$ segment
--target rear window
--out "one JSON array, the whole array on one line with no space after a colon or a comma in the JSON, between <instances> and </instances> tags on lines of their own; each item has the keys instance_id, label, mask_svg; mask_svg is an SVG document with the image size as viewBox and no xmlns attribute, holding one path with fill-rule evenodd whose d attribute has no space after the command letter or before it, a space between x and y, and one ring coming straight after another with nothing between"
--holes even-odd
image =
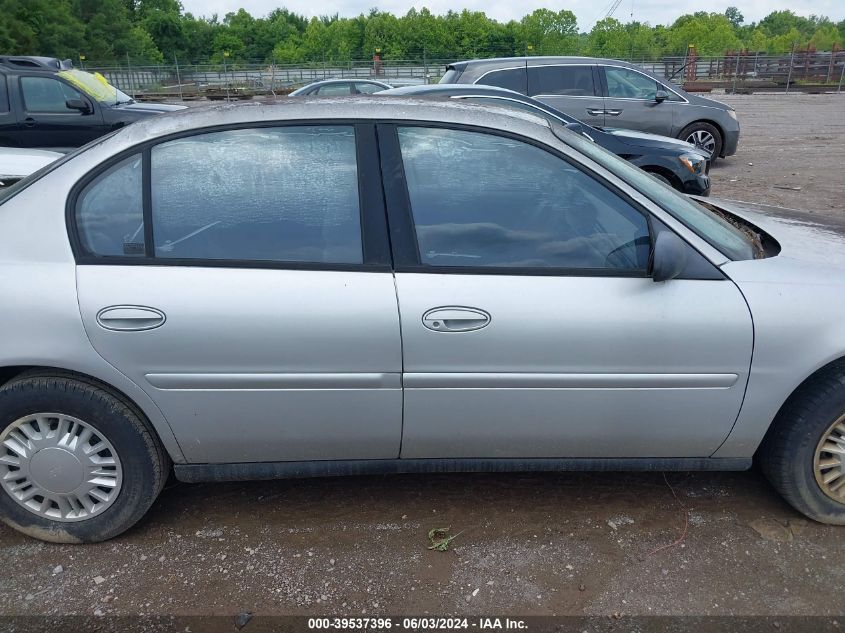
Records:
<instances>
[{"instance_id":1,"label":"rear window","mask_svg":"<svg viewBox=\"0 0 845 633\"><path fill-rule=\"evenodd\" d=\"M488 73L476 80L476 84L493 86L512 90L524 94L527 92L525 68L511 68L513 69L496 70Z\"/></svg>"},{"instance_id":2,"label":"rear window","mask_svg":"<svg viewBox=\"0 0 845 633\"><path fill-rule=\"evenodd\" d=\"M548 66L532 67L528 69L528 79L529 95L591 96L596 96L592 65L564 65L562 66Z\"/></svg>"}]
</instances>

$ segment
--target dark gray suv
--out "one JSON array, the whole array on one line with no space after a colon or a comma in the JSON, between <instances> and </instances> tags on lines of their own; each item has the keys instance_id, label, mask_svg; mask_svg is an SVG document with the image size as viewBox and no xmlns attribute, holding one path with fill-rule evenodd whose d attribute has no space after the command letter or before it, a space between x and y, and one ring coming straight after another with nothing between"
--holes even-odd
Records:
<instances>
[{"instance_id":1,"label":"dark gray suv","mask_svg":"<svg viewBox=\"0 0 845 633\"><path fill-rule=\"evenodd\" d=\"M708 150L714 158L732 155L736 152L739 138L739 125L734 109L725 104L686 92L668 81L629 63L606 59L579 57L517 57L465 61L449 64L441 83L481 84L507 88L535 98L595 127L619 127L679 138Z\"/></svg>"}]
</instances>

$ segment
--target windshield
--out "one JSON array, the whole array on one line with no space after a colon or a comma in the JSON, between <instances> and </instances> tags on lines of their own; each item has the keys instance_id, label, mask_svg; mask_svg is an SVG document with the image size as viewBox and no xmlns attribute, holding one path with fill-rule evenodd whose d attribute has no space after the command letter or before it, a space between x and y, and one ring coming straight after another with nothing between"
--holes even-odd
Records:
<instances>
[{"instance_id":1,"label":"windshield","mask_svg":"<svg viewBox=\"0 0 845 633\"><path fill-rule=\"evenodd\" d=\"M754 244L738 229L716 214L695 202L691 199L658 181L645 172L594 143L590 143L577 134L566 134L561 126L551 123L552 129L559 138L630 184L732 260L750 260L755 258Z\"/></svg>"},{"instance_id":2,"label":"windshield","mask_svg":"<svg viewBox=\"0 0 845 633\"><path fill-rule=\"evenodd\" d=\"M108 105L116 105L124 103L132 103L133 99L115 87L108 83L105 77L99 73L91 73L76 69L61 71L57 74L90 97L101 103Z\"/></svg>"}]
</instances>

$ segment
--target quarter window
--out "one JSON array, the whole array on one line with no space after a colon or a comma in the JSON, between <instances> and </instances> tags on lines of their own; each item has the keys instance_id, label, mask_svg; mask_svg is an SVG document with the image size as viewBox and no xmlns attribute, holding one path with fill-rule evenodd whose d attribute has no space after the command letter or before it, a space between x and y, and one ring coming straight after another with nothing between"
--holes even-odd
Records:
<instances>
[{"instance_id":1,"label":"quarter window","mask_svg":"<svg viewBox=\"0 0 845 633\"><path fill-rule=\"evenodd\" d=\"M284 128L243 129L203 134L171 141L155 146L151 154L151 201L155 254L157 258L329 263L359 263L363 261L355 137L353 127L292 126Z\"/></svg>"},{"instance_id":2,"label":"quarter window","mask_svg":"<svg viewBox=\"0 0 845 633\"><path fill-rule=\"evenodd\" d=\"M116 164L87 185L78 198L76 213L76 224L81 244L87 253L97 256L144 256L145 250L142 196L142 159L139 153Z\"/></svg>"},{"instance_id":3,"label":"quarter window","mask_svg":"<svg viewBox=\"0 0 845 633\"><path fill-rule=\"evenodd\" d=\"M399 138L421 262L425 266L596 269L623 271L645 271L650 245L647 221L643 214L595 179L560 158L536 146L508 138L467 131L417 127L399 128Z\"/></svg>"},{"instance_id":4,"label":"quarter window","mask_svg":"<svg viewBox=\"0 0 845 633\"><path fill-rule=\"evenodd\" d=\"M529 67L528 72L529 95L591 96L596 96L592 66L586 65L564 65L562 66L551 66Z\"/></svg>"},{"instance_id":5,"label":"quarter window","mask_svg":"<svg viewBox=\"0 0 845 633\"><path fill-rule=\"evenodd\" d=\"M659 86L655 80L640 73L626 68L606 67L605 73L608 89L608 96L614 98L631 98L649 100L654 100Z\"/></svg>"},{"instance_id":6,"label":"quarter window","mask_svg":"<svg viewBox=\"0 0 845 633\"><path fill-rule=\"evenodd\" d=\"M47 77L21 77L20 82L26 110L30 112L58 113L69 114L79 114L79 112L68 108L66 104L66 100L73 99L85 100L80 93L61 81Z\"/></svg>"}]
</instances>

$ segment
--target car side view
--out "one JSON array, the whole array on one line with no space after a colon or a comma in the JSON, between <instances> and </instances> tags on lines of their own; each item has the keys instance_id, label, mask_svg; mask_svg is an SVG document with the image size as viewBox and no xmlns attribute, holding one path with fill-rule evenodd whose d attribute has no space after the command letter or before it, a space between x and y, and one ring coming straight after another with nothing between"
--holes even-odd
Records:
<instances>
[{"instance_id":1,"label":"car side view","mask_svg":"<svg viewBox=\"0 0 845 633\"><path fill-rule=\"evenodd\" d=\"M710 192L710 156L708 152L684 141L652 134L612 128L599 129L583 123L572 117L534 99L510 90L480 85L446 84L440 84L402 87L384 91L381 96L398 95L424 97L439 97L514 108L551 118L590 139L609 151L627 160L677 190L688 194L708 196Z\"/></svg>"},{"instance_id":2,"label":"car side view","mask_svg":"<svg viewBox=\"0 0 845 633\"><path fill-rule=\"evenodd\" d=\"M819 522L845 524L845 341L842 236L822 228L708 199L704 204L682 195L554 120L521 111L457 101L372 96L200 107L138 122L86 146L0 192L0 293L9 299L0 317L0 516L10 527L52 542L94 542L114 537L134 525L152 505L170 473L187 482L378 473L563 470L743 470L757 458L773 484L796 509Z\"/></svg>"},{"instance_id":3,"label":"car side view","mask_svg":"<svg viewBox=\"0 0 845 633\"><path fill-rule=\"evenodd\" d=\"M482 59L449 63L440 83L481 84L507 88L533 97L596 127L619 127L675 137L694 144L710 152L714 160L735 154L738 145L740 128L733 108L717 101L687 92L669 81L632 64L616 60L584 57L537 57Z\"/></svg>"},{"instance_id":4,"label":"car side view","mask_svg":"<svg viewBox=\"0 0 845 633\"><path fill-rule=\"evenodd\" d=\"M73 67L71 61L45 57L0 55L0 146L50 149L64 152L82 145L113 130L150 116L185 109L184 105L156 103L140 103L108 83L104 77Z\"/></svg>"}]
</instances>

